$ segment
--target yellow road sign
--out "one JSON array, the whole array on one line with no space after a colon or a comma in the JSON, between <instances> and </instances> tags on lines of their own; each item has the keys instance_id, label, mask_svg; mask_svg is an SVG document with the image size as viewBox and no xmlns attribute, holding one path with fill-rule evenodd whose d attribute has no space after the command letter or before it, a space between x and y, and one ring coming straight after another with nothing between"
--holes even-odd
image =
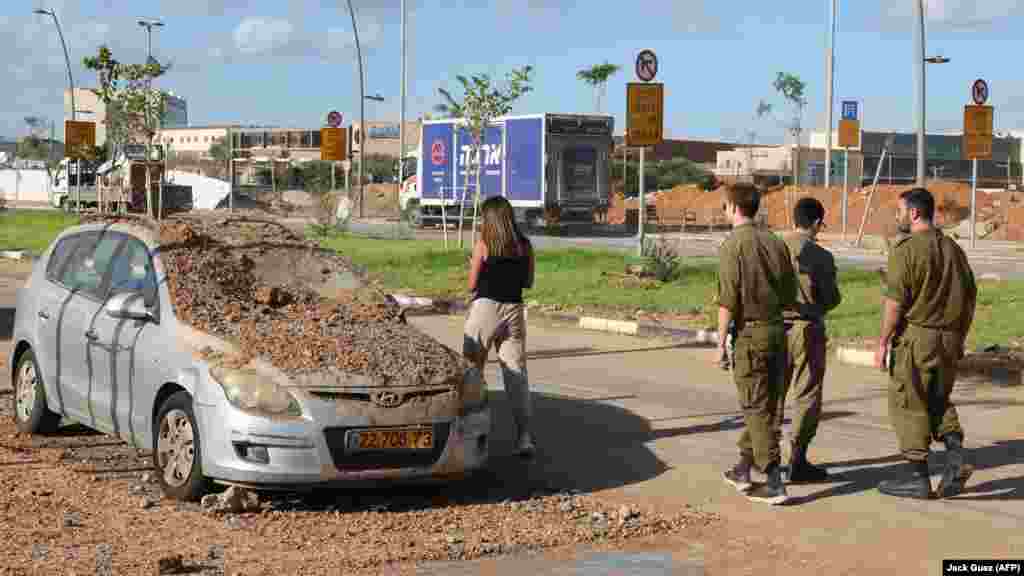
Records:
<instances>
[{"instance_id":1,"label":"yellow road sign","mask_svg":"<svg viewBox=\"0 0 1024 576\"><path fill-rule=\"evenodd\" d=\"M321 159L325 161L342 161L347 160L347 137L345 128L321 128Z\"/></svg>"},{"instance_id":2,"label":"yellow road sign","mask_svg":"<svg viewBox=\"0 0 1024 576\"><path fill-rule=\"evenodd\" d=\"M964 115L964 125L963 150L965 159L991 159L994 108L991 106L966 105Z\"/></svg>"},{"instance_id":3,"label":"yellow road sign","mask_svg":"<svg viewBox=\"0 0 1024 576\"><path fill-rule=\"evenodd\" d=\"M839 123L838 146L845 148L860 148L860 138L861 132L858 120L846 119L842 119Z\"/></svg>"},{"instance_id":4,"label":"yellow road sign","mask_svg":"<svg viewBox=\"0 0 1024 576\"><path fill-rule=\"evenodd\" d=\"M661 143L663 139L663 100L664 92L662 83L627 83L627 119L626 142L627 146L649 146Z\"/></svg>"},{"instance_id":5,"label":"yellow road sign","mask_svg":"<svg viewBox=\"0 0 1024 576\"><path fill-rule=\"evenodd\" d=\"M91 148L95 147L95 123L87 121L77 121L65 120L65 155L72 158L84 158L83 147Z\"/></svg>"}]
</instances>

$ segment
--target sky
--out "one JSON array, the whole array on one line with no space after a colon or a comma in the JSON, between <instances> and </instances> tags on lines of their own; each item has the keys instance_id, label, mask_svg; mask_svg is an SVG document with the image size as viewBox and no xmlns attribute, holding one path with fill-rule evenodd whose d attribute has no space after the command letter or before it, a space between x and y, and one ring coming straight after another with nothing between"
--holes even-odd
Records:
<instances>
[{"instance_id":1,"label":"sky","mask_svg":"<svg viewBox=\"0 0 1024 576\"><path fill-rule=\"evenodd\" d=\"M624 126L627 82L635 81L634 60L641 49L655 50L660 64L656 81L665 83L665 137L714 140L783 143L783 122L793 115L772 85L778 71L795 74L806 83L804 129L824 129L830 0L747 1L738 0L407 0L407 119L415 119L440 102L439 87L459 93L456 74L487 73L499 80L515 67L534 66L533 90L515 104L514 113L594 113L594 91L576 78L578 70L606 61L623 67L608 83L603 110L614 115L617 134ZM95 86L95 74L83 68L82 59L107 43L118 60L142 63L146 57L146 31L137 24L138 17L161 17L166 26L153 31L153 56L172 67L158 85L186 98L192 125L235 123L320 128L330 110L341 111L346 125L359 119L359 83L351 20L345 1L281 0L5 0L0 3L0 61L7 74L0 106L0 136L19 137L27 133L24 118L32 114L57 120L59 138L67 76L63 54L52 18L32 13L39 6L56 11L69 49L76 86ZM975 78L988 81L996 131L1024 129L1024 80L1014 62L1021 43L1013 31L1024 25L1024 3L1013 0L926 0L928 54L950 57L951 63L928 66L928 131L959 131ZM835 48L835 119L842 99L860 100L864 130L914 130L914 59L912 3L905 0L840 0ZM400 106L400 0L353 0L365 68L366 93L384 96L384 102L366 101L366 119L398 121ZM775 117L756 118L755 110L761 99L773 105Z\"/></svg>"}]
</instances>

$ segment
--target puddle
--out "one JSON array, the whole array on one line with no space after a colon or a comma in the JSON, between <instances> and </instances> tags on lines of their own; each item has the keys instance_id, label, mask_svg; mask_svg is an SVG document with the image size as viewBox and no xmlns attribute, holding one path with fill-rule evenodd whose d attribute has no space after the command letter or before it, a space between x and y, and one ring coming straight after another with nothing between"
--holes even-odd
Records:
<instances>
[{"instance_id":1,"label":"puddle","mask_svg":"<svg viewBox=\"0 0 1024 576\"><path fill-rule=\"evenodd\" d=\"M667 552L591 552L572 559L554 559L538 557L511 557L494 560L452 563L440 563L421 566L415 573L420 576L487 574L504 575L515 575L528 574L540 576L617 576L627 574L631 576L660 576L664 575L701 576L706 574L702 560L682 560Z\"/></svg>"}]
</instances>

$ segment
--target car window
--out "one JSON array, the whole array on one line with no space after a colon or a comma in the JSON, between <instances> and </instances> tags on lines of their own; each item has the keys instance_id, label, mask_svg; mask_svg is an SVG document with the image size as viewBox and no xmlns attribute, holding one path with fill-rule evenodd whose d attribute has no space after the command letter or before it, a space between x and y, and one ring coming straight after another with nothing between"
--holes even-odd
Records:
<instances>
[{"instance_id":1,"label":"car window","mask_svg":"<svg viewBox=\"0 0 1024 576\"><path fill-rule=\"evenodd\" d=\"M60 273L70 254L72 254L80 241L85 237L81 234L68 236L60 240L53 250L47 263L46 274L47 278L52 281L58 281L60 278Z\"/></svg>"},{"instance_id":2,"label":"car window","mask_svg":"<svg viewBox=\"0 0 1024 576\"><path fill-rule=\"evenodd\" d=\"M102 297L103 281L117 246L124 240L122 233L105 232L97 234L88 234L86 239L81 242L62 272L61 283L71 290L98 298Z\"/></svg>"},{"instance_id":3,"label":"car window","mask_svg":"<svg viewBox=\"0 0 1024 576\"><path fill-rule=\"evenodd\" d=\"M156 304L157 286L156 277L152 261L145 244L136 238L128 238L124 246L115 257L111 267L109 296L125 292L138 293L143 295L146 306L151 308Z\"/></svg>"}]
</instances>

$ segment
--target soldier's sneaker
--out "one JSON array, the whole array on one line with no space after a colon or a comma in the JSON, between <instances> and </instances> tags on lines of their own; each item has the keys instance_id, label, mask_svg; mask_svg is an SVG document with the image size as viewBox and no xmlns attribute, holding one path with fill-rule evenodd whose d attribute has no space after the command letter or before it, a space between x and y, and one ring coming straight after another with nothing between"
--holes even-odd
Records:
<instances>
[{"instance_id":1,"label":"soldier's sneaker","mask_svg":"<svg viewBox=\"0 0 1024 576\"><path fill-rule=\"evenodd\" d=\"M902 478L882 481L877 488L880 493L892 496L915 499L926 500L933 498L934 494L931 490L931 483L926 462L911 464L910 472Z\"/></svg>"},{"instance_id":2,"label":"soldier's sneaker","mask_svg":"<svg viewBox=\"0 0 1024 576\"><path fill-rule=\"evenodd\" d=\"M788 501L788 496L779 466L775 464L767 473L767 482L759 485L745 493L747 498L753 501L777 505L781 505Z\"/></svg>"},{"instance_id":3,"label":"soldier's sneaker","mask_svg":"<svg viewBox=\"0 0 1024 576\"><path fill-rule=\"evenodd\" d=\"M740 461L732 468L723 473L724 480L738 491L742 493L752 488L753 484L751 478L752 457L748 455L741 455Z\"/></svg>"}]
</instances>

